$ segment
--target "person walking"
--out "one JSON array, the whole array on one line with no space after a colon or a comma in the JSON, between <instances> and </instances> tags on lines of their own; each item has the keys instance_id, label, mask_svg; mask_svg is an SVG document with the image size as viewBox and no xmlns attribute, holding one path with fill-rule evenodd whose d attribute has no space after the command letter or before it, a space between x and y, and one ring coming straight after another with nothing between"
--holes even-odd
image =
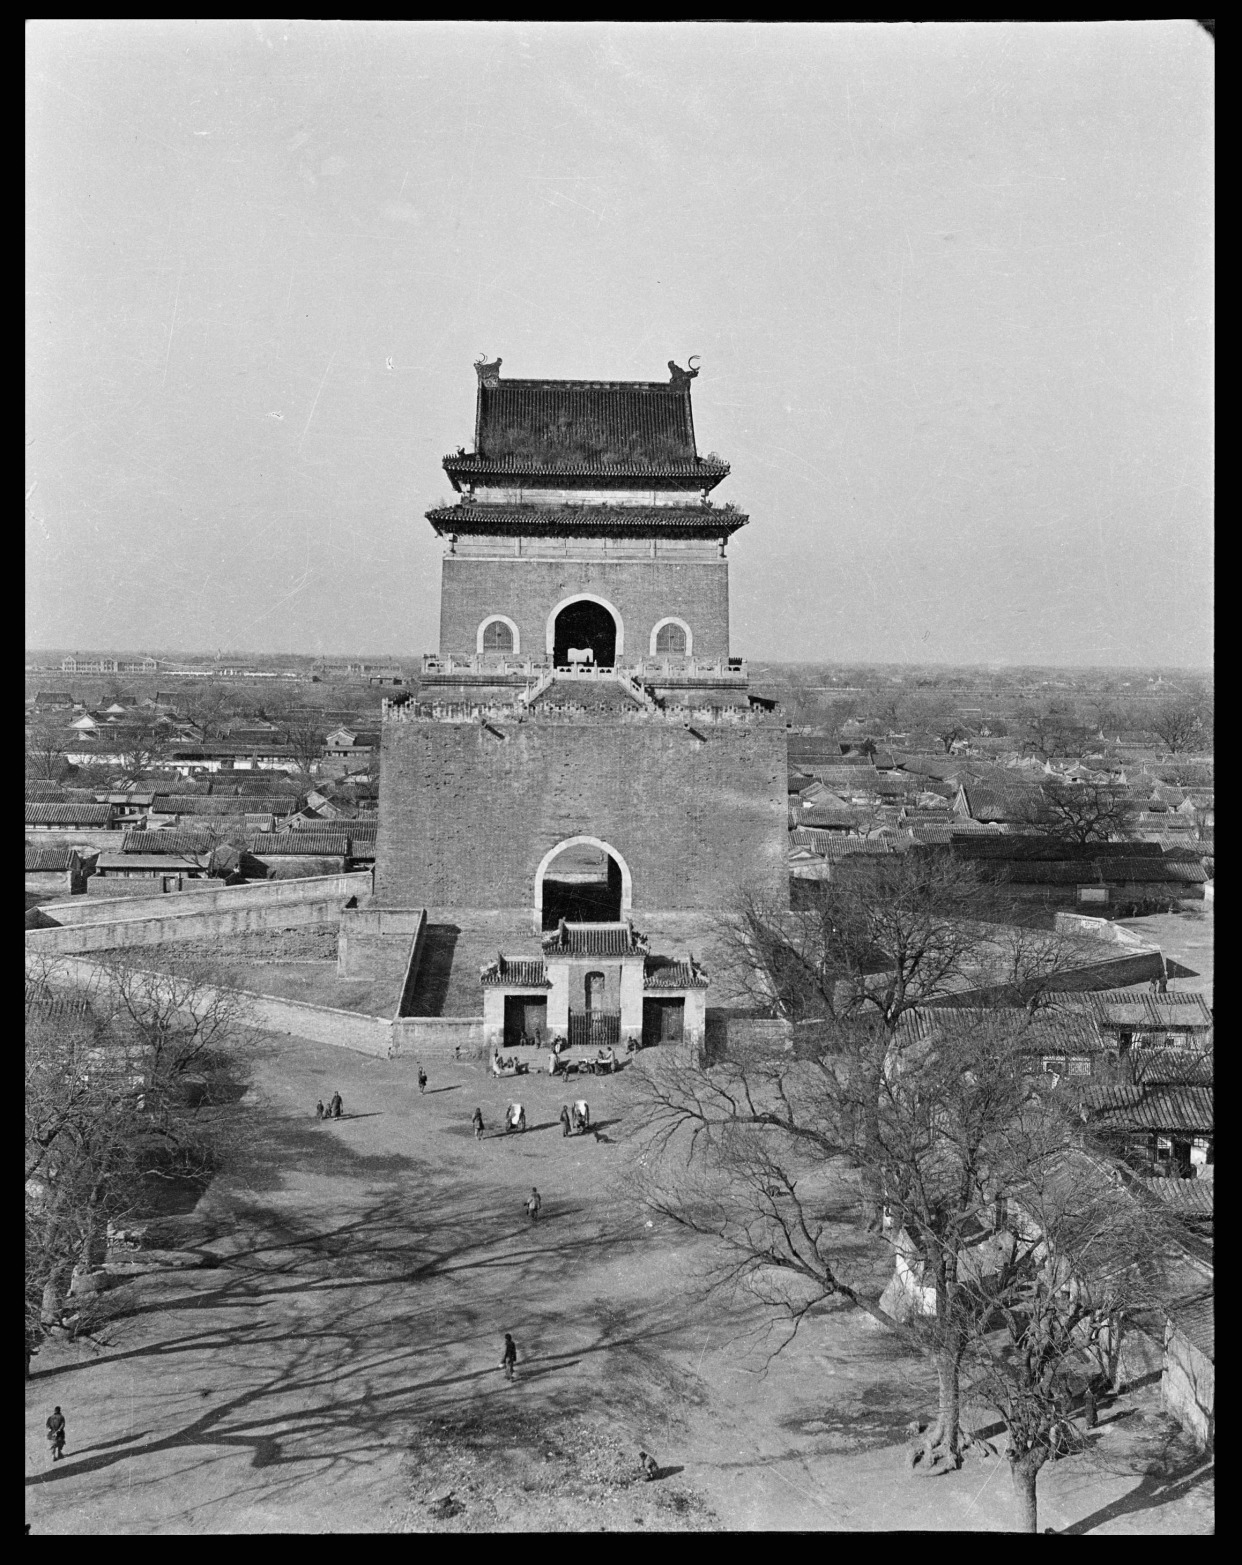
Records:
<instances>
[{"instance_id":1,"label":"person walking","mask_svg":"<svg viewBox=\"0 0 1242 1565\"><path fill-rule=\"evenodd\" d=\"M47 1438L51 1447L51 1459L55 1461L63 1458L66 1435L66 1421L59 1406L55 1406L53 1414L47 1419Z\"/></svg>"},{"instance_id":2,"label":"person walking","mask_svg":"<svg viewBox=\"0 0 1242 1565\"><path fill-rule=\"evenodd\" d=\"M342 1118L343 1103L339 1092L334 1092L329 1105L329 1113L331 1118L336 1119Z\"/></svg>"},{"instance_id":3,"label":"person walking","mask_svg":"<svg viewBox=\"0 0 1242 1565\"><path fill-rule=\"evenodd\" d=\"M504 1370L506 1380L512 1382L514 1378L514 1372L517 1356L516 1345L510 1333L505 1333L504 1348L500 1367Z\"/></svg>"},{"instance_id":4,"label":"person walking","mask_svg":"<svg viewBox=\"0 0 1242 1565\"><path fill-rule=\"evenodd\" d=\"M537 1220L542 1204L542 1200L537 1188L532 1187L531 1194L526 1203L529 1218L533 1221Z\"/></svg>"},{"instance_id":5,"label":"person walking","mask_svg":"<svg viewBox=\"0 0 1242 1565\"><path fill-rule=\"evenodd\" d=\"M425 1071L420 1064L418 1071L418 1084L420 1095L424 1093L426 1088L428 1078Z\"/></svg>"},{"instance_id":6,"label":"person walking","mask_svg":"<svg viewBox=\"0 0 1242 1565\"><path fill-rule=\"evenodd\" d=\"M316 1102L315 1114L318 1121L322 1121L325 1117L325 1110L322 1098Z\"/></svg>"},{"instance_id":7,"label":"person walking","mask_svg":"<svg viewBox=\"0 0 1242 1565\"><path fill-rule=\"evenodd\" d=\"M482 1140L484 1132L484 1124L480 1109L476 1106L472 1119L472 1123L474 1130L476 1140Z\"/></svg>"},{"instance_id":8,"label":"person walking","mask_svg":"<svg viewBox=\"0 0 1242 1565\"><path fill-rule=\"evenodd\" d=\"M563 1105L561 1109L559 1118L562 1126L562 1132L563 1138L569 1136L571 1123L569 1110L567 1106Z\"/></svg>"}]
</instances>

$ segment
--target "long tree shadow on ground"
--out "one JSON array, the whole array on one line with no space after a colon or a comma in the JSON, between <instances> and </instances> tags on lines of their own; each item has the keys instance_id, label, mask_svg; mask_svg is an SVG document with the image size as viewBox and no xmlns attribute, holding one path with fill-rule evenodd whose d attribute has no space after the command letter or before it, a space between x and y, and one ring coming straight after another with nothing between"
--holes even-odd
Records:
<instances>
[{"instance_id":1,"label":"long tree shadow on ground","mask_svg":"<svg viewBox=\"0 0 1242 1565\"><path fill-rule=\"evenodd\" d=\"M167 1431L102 1442L27 1480L37 1486L148 1461L154 1454L178 1449L249 1450L252 1466L318 1474L370 1464L398 1423L474 1403L489 1381L499 1383L499 1343L506 1328L517 1334L524 1356L520 1372L553 1406L580 1407L585 1373L620 1407L628 1395L653 1406L668 1389L652 1362L683 1327L680 1311L625 1307L583 1312L561 1296L563 1281L603 1257L615 1260L645 1243L641 1222L623 1207L584 1210L581 1221L544 1227L499 1207L495 1168L467 1182L416 1156L365 1156L310 1121L256 1112L257 1149L241 1175L243 1194L218 1195L213 1215L200 1219L200 1245L222 1261L217 1272L162 1275L139 1287L128 1320L154 1333L146 1340L32 1376L45 1382L141 1360L157 1378L166 1363L173 1410L180 1384L208 1390L213 1401L171 1413ZM354 1192L334 1206L347 1214L330 1223L262 1199L289 1167L349 1176ZM609 1354L610 1372L582 1367ZM470 1361L482 1339L490 1342L482 1363ZM612 1373L622 1359L634 1368L627 1378Z\"/></svg>"}]
</instances>

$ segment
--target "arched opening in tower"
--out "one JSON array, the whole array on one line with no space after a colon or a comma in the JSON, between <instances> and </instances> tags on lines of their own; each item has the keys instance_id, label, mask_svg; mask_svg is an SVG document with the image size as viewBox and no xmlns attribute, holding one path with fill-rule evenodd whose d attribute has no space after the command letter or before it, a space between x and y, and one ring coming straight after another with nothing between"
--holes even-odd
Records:
<instances>
[{"instance_id":1,"label":"arched opening in tower","mask_svg":"<svg viewBox=\"0 0 1242 1565\"><path fill-rule=\"evenodd\" d=\"M614 667L616 652L616 622L611 612L603 605L587 600L579 600L568 605L557 615L554 628L554 665L563 668L572 662L571 652L582 653L589 649L592 658L579 660L592 662L596 667Z\"/></svg>"},{"instance_id":2,"label":"arched opening in tower","mask_svg":"<svg viewBox=\"0 0 1242 1565\"><path fill-rule=\"evenodd\" d=\"M554 930L562 919L572 922L615 922L621 919L622 893L622 877L619 864L604 850L589 844L579 843L567 848L552 861L545 873L542 885L542 928Z\"/></svg>"}]
</instances>

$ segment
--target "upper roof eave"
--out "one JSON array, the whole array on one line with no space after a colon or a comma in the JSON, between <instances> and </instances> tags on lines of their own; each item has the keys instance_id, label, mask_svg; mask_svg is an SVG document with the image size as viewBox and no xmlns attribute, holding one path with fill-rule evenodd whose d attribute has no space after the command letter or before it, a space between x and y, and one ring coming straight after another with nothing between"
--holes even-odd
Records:
<instances>
[{"instance_id":1,"label":"upper roof eave","mask_svg":"<svg viewBox=\"0 0 1242 1565\"><path fill-rule=\"evenodd\" d=\"M578 505L574 506L506 505L460 505L430 509L425 515L437 533L482 534L517 532L540 534L612 531L623 534L674 532L695 532L707 537L727 537L748 523L750 516L739 511L711 507Z\"/></svg>"}]
</instances>

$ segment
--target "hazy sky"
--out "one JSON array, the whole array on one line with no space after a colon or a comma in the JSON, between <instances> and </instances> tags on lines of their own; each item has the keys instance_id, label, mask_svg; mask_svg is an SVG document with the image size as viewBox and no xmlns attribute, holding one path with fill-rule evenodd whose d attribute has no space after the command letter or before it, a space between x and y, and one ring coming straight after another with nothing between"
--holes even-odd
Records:
<instances>
[{"instance_id":1,"label":"hazy sky","mask_svg":"<svg viewBox=\"0 0 1242 1565\"><path fill-rule=\"evenodd\" d=\"M753 517L732 545L733 652L764 659L1205 665L1211 656L1213 44L1192 22L886 26L403 24L41 21L28 26L29 422L27 433L28 645L417 654L437 644L440 545L421 513L451 492L439 459L473 436L476 355L500 356L512 377L665 379L667 359L702 355L694 406L698 443L734 464L718 492Z\"/></svg>"}]
</instances>

